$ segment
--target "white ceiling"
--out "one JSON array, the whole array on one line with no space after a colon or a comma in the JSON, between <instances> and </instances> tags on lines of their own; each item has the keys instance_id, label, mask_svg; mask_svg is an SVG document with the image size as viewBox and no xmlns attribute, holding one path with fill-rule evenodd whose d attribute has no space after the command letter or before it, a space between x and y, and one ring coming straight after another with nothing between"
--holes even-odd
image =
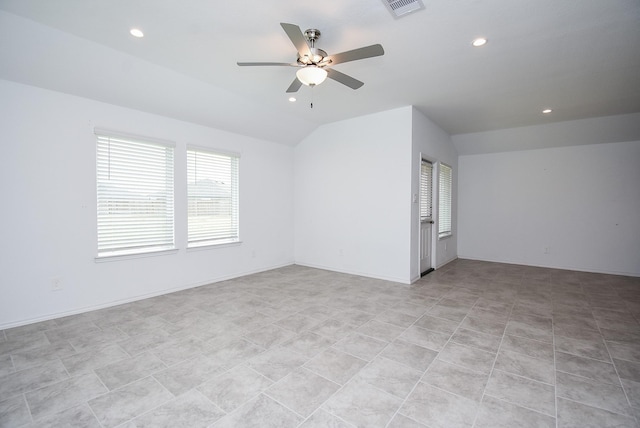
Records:
<instances>
[{"instance_id":1,"label":"white ceiling","mask_svg":"<svg viewBox=\"0 0 640 428\"><path fill-rule=\"evenodd\" d=\"M424 0L426 9L395 20L380 0L324 0L315 2L286 0L237 1L185 0L0 0L0 25L0 78L6 79L143 110L251 136L294 145L321 124L412 104L452 135L578 119L640 112L640 0ZM294 67L237 67L236 61L294 62L295 48L280 26L280 22L295 23L303 29L316 28L323 32L317 46L332 54L376 43L383 44L385 56L336 65L335 69L366 82L356 91L330 80L313 89L303 86L291 104L285 91L295 76ZM490 42L482 48L471 47L472 38L485 35ZM143 39L132 38L127 31L134 26L146 32ZM554 108L551 115L540 114L544 107Z\"/></svg>"}]
</instances>

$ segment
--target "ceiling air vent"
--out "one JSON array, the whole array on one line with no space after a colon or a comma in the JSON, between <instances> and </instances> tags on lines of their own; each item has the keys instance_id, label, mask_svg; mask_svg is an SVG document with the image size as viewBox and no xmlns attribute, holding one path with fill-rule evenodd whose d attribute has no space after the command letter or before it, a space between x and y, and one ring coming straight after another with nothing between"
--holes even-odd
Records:
<instances>
[{"instance_id":1,"label":"ceiling air vent","mask_svg":"<svg viewBox=\"0 0 640 428\"><path fill-rule=\"evenodd\" d=\"M385 5L394 18L398 18L404 16L408 14L426 8L421 0L382 0Z\"/></svg>"}]
</instances>

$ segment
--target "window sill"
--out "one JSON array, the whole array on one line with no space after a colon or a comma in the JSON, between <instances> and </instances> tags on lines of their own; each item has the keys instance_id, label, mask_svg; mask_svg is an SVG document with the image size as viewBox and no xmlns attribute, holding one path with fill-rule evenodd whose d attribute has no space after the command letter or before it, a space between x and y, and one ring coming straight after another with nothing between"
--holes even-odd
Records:
<instances>
[{"instance_id":1,"label":"window sill","mask_svg":"<svg viewBox=\"0 0 640 428\"><path fill-rule=\"evenodd\" d=\"M179 249L176 248L172 249L168 249L162 250L152 251L141 253L123 254L119 254L100 256L96 256L94 259L96 263L100 263L117 261L141 258L161 256L173 254L177 253Z\"/></svg>"},{"instance_id":2,"label":"window sill","mask_svg":"<svg viewBox=\"0 0 640 428\"><path fill-rule=\"evenodd\" d=\"M220 248L224 248L238 246L242 245L242 241L234 241L232 242L227 242L215 243L205 244L187 247L187 252L198 251L208 250Z\"/></svg>"}]
</instances>

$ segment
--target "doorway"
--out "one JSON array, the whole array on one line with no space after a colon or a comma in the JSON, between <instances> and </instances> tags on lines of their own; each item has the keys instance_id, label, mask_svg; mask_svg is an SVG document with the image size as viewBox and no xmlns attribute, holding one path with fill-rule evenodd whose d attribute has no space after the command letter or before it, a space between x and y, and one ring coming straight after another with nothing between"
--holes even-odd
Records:
<instances>
[{"instance_id":1,"label":"doorway","mask_svg":"<svg viewBox=\"0 0 640 428\"><path fill-rule=\"evenodd\" d=\"M433 164L422 157L420 171L420 196L419 203L420 219L419 238L420 250L419 252L420 262L419 261L421 277L434 270L432 264L432 256L431 251L432 247L433 211Z\"/></svg>"}]
</instances>

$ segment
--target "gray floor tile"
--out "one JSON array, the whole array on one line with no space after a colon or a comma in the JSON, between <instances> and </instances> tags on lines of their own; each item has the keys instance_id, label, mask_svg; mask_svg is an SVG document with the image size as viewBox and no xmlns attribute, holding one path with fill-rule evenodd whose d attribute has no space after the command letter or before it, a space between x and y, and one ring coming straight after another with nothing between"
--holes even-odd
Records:
<instances>
[{"instance_id":1,"label":"gray floor tile","mask_svg":"<svg viewBox=\"0 0 640 428\"><path fill-rule=\"evenodd\" d=\"M357 426L367 427L384 426L389 422L400 406L402 402L399 398L393 396L385 393L364 382L352 380L332 397L323 405L323 409Z\"/></svg>"},{"instance_id":2,"label":"gray floor tile","mask_svg":"<svg viewBox=\"0 0 640 428\"><path fill-rule=\"evenodd\" d=\"M315 326L311 331L324 337L326 337L335 341L341 340L353 332L357 327L338 320L332 319L328 319Z\"/></svg>"},{"instance_id":3,"label":"gray floor tile","mask_svg":"<svg viewBox=\"0 0 640 428\"><path fill-rule=\"evenodd\" d=\"M216 406L196 390L191 390L169 401L165 404L133 420L137 428L206 428L225 415L225 412Z\"/></svg>"},{"instance_id":4,"label":"gray floor tile","mask_svg":"<svg viewBox=\"0 0 640 428\"><path fill-rule=\"evenodd\" d=\"M219 364L214 363L209 359L201 355L189 360L188 360L161 371L154 373L152 376L174 395L180 395L197 386L217 376L225 371Z\"/></svg>"},{"instance_id":5,"label":"gray floor tile","mask_svg":"<svg viewBox=\"0 0 640 428\"><path fill-rule=\"evenodd\" d=\"M588 378L595 380L599 382L620 385L620 381L613 364L591 359L576 356L560 352L556 352L556 370L563 372Z\"/></svg>"},{"instance_id":6,"label":"gray floor tile","mask_svg":"<svg viewBox=\"0 0 640 428\"><path fill-rule=\"evenodd\" d=\"M411 315L403 312L391 309L381 313L374 318L379 321L384 322L395 325L401 327L406 328L412 325L420 316L415 315Z\"/></svg>"},{"instance_id":7,"label":"gray floor tile","mask_svg":"<svg viewBox=\"0 0 640 428\"><path fill-rule=\"evenodd\" d=\"M243 336L247 340L265 349L269 349L288 340L291 339L297 335L293 331L285 329L273 324L268 324L261 328L255 330Z\"/></svg>"},{"instance_id":8,"label":"gray floor tile","mask_svg":"<svg viewBox=\"0 0 640 428\"><path fill-rule=\"evenodd\" d=\"M451 335L430 330L425 329L417 326L411 326L403 332L399 337L403 340L436 351L440 351L451 337Z\"/></svg>"},{"instance_id":9,"label":"gray floor tile","mask_svg":"<svg viewBox=\"0 0 640 428\"><path fill-rule=\"evenodd\" d=\"M53 361L62 357L70 356L77 353L77 352L68 341L63 341L57 343L19 352L12 353L11 356L16 371L37 366L49 361Z\"/></svg>"},{"instance_id":10,"label":"gray floor tile","mask_svg":"<svg viewBox=\"0 0 640 428\"><path fill-rule=\"evenodd\" d=\"M518 376L503 372L499 370L494 370L489 379L486 389L485 394L532 410L552 416L555 416L555 388L551 385L546 384Z\"/></svg>"},{"instance_id":11,"label":"gray floor tile","mask_svg":"<svg viewBox=\"0 0 640 428\"><path fill-rule=\"evenodd\" d=\"M622 384L626 394L632 407L640 409L640 382L636 382L631 380L622 379Z\"/></svg>"},{"instance_id":12,"label":"gray floor tile","mask_svg":"<svg viewBox=\"0 0 640 428\"><path fill-rule=\"evenodd\" d=\"M501 344L501 349L508 351L520 353L532 357L553 363L554 359L554 351L553 344L545 342L538 341L516 336L505 335Z\"/></svg>"},{"instance_id":13,"label":"gray floor tile","mask_svg":"<svg viewBox=\"0 0 640 428\"><path fill-rule=\"evenodd\" d=\"M581 377L571 375L566 373L558 372L557 377L557 394L558 396L595 407L608 410L620 414L631 415L631 411L624 392L621 386L605 384Z\"/></svg>"},{"instance_id":14,"label":"gray floor tile","mask_svg":"<svg viewBox=\"0 0 640 428\"><path fill-rule=\"evenodd\" d=\"M31 422L31 416L25 400L22 395L18 395L0 402L0 427L18 427L23 426Z\"/></svg>"},{"instance_id":15,"label":"gray floor tile","mask_svg":"<svg viewBox=\"0 0 640 428\"><path fill-rule=\"evenodd\" d=\"M281 348L295 352L310 358L316 355L331 346L335 341L311 332L307 331L282 344Z\"/></svg>"},{"instance_id":16,"label":"gray floor tile","mask_svg":"<svg viewBox=\"0 0 640 428\"><path fill-rule=\"evenodd\" d=\"M417 383L422 375L422 371L411 368L403 364L382 357L378 357L357 374L357 380L367 383L379 389L397 397L404 399L414 387Z\"/></svg>"},{"instance_id":17,"label":"gray floor tile","mask_svg":"<svg viewBox=\"0 0 640 428\"><path fill-rule=\"evenodd\" d=\"M499 348L502 338L501 336L496 336L462 328L459 328L451 337L451 341L463 345L475 348L495 354Z\"/></svg>"},{"instance_id":18,"label":"gray floor tile","mask_svg":"<svg viewBox=\"0 0 640 428\"><path fill-rule=\"evenodd\" d=\"M206 343L194 336L189 335L184 337L174 337L158 347L151 350L151 352L167 365L170 366L192 358L206 351L207 347Z\"/></svg>"},{"instance_id":19,"label":"gray floor tile","mask_svg":"<svg viewBox=\"0 0 640 428\"><path fill-rule=\"evenodd\" d=\"M36 420L29 428L53 428L66 427L89 428L102 428L89 406L85 402L83 404L70 408L56 414Z\"/></svg>"},{"instance_id":20,"label":"gray floor tile","mask_svg":"<svg viewBox=\"0 0 640 428\"><path fill-rule=\"evenodd\" d=\"M542 414L489 396L485 396L481 404L474 427L475 428L510 428L514 427L525 428L556 428L556 421L554 417Z\"/></svg>"},{"instance_id":21,"label":"gray floor tile","mask_svg":"<svg viewBox=\"0 0 640 428\"><path fill-rule=\"evenodd\" d=\"M488 379L488 375L459 366L442 361L436 360L429 368L422 378L422 382L449 392L475 401L480 402Z\"/></svg>"},{"instance_id":22,"label":"gray floor tile","mask_svg":"<svg viewBox=\"0 0 640 428\"><path fill-rule=\"evenodd\" d=\"M519 353L501 350L498 355L495 362L494 368L499 370L549 384L555 384L555 374L553 362L538 359Z\"/></svg>"},{"instance_id":23,"label":"gray floor tile","mask_svg":"<svg viewBox=\"0 0 640 428\"><path fill-rule=\"evenodd\" d=\"M130 338L117 342L118 345L130 355L134 356L151 349L156 348L164 344L171 337L169 333L162 329L158 329L153 331L130 337Z\"/></svg>"},{"instance_id":24,"label":"gray floor tile","mask_svg":"<svg viewBox=\"0 0 640 428\"><path fill-rule=\"evenodd\" d=\"M89 405L101 424L105 427L114 427L161 405L173 398L173 395L163 387L154 379L149 377L138 381L106 394L88 401Z\"/></svg>"},{"instance_id":25,"label":"gray floor tile","mask_svg":"<svg viewBox=\"0 0 640 428\"><path fill-rule=\"evenodd\" d=\"M282 319L276 322L275 321L275 325L287 330L291 331L297 334L307 330L311 330L321 322L315 318L309 317L299 313L290 316Z\"/></svg>"},{"instance_id":26,"label":"gray floor tile","mask_svg":"<svg viewBox=\"0 0 640 428\"><path fill-rule=\"evenodd\" d=\"M438 354L437 359L462 366L488 375L490 372L494 362L496 355L488 352L451 342L449 342L442 351Z\"/></svg>"},{"instance_id":27,"label":"gray floor tile","mask_svg":"<svg viewBox=\"0 0 640 428\"><path fill-rule=\"evenodd\" d=\"M282 348L274 348L257 356L247 363L247 366L260 373L273 381L278 381L289 373L307 362L309 358Z\"/></svg>"},{"instance_id":28,"label":"gray floor tile","mask_svg":"<svg viewBox=\"0 0 640 428\"><path fill-rule=\"evenodd\" d=\"M321 409L319 409L304 422L299 428L355 428L355 426Z\"/></svg>"},{"instance_id":29,"label":"gray floor tile","mask_svg":"<svg viewBox=\"0 0 640 428\"><path fill-rule=\"evenodd\" d=\"M341 387L339 385L304 368L299 368L282 379L267 389L264 393L300 415L305 419L309 416L332 395Z\"/></svg>"},{"instance_id":30,"label":"gray floor tile","mask_svg":"<svg viewBox=\"0 0 640 428\"><path fill-rule=\"evenodd\" d=\"M265 349L244 339L237 338L219 347L214 346L209 350L203 352L204 355L210 359L213 363L230 368L242 363L264 352Z\"/></svg>"},{"instance_id":31,"label":"gray floor tile","mask_svg":"<svg viewBox=\"0 0 640 428\"><path fill-rule=\"evenodd\" d=\"M640 363L638 362L627 361L615 358L614 359L614 363L618 371L620 377L623 379L634 380L632 381L640 382Z\"/></svg>"},{"instance_id":32,"label":"gray floor tile","mask_svg":"<svg viewBox=\"0 0 640 428\"><path fill-rule=\"evenodd\" d=\"M510 320L507 324L506 334L541 341L549 343L553 343L553 334L551 328L547 329L532 325L527 324L526 322Z\"/></svg>"},{"instance_id":33,"label":"gray floor tile","mask_svg":"<svg viewBox=\"0 0 640 428\"><path fill-rule=\"evenodd\" d=\"M434 387L424 383L419 383L407 399L400 410L400 413L426 425L435 428L464 428L471 427L474 421L478 406L477 402L445 391Z\"/></svg>"},{"instance_id":34,"label":"gray floor tile","mask_svg":"<svg viewBox=\"0 0 640 428\"><path fill-rule=\"evenodd\" d=\"M387 342L376 339L357 333L353 333L334 344L333 347L337 349L352 355L364 360L370 361L382 351L388 344Z\"/></svg>"},{"instance_id":35,"label":"gray floor tile","mask_svg":"<svg viewBox=\"0 0 640 428\"><path fill-rule=\"evenodd\" d=\"M611 362L611 358L603 340L601 338L593 339L588 339L568 338L556 335L555 340L555 349L562 352L588 358L595 359L607 362Z\"/></svg>"},{"instance_id":36,"label":"gray floor tile","mask_svg":"<svg viewBox=\"0 0 640 428\"><path fill-rule=\"evenodd\" d=\"M379 354L384 357L406 365L414 369L422 371L426 370L438 354L436 351L429 349L398 339L390 344Z\"/></svg>"},{"instance_id":37,"label":"gray floor tile","mask_svg":"<svg viewBox=\"0 0 640 428\"><path fill-rule=\"evenodd\" d=\"M558 398L558 419L557 424L558 428L636 428L636 422L632 417L621 415L575 402L570 400Z\"/></svg>"},{"instance_id":38,"label":"gray floor tile","mask_svg":"<svg viewBox=\"0 0 640 428\"><path fill-rule=\"evenodd\" d=\"M427 425L422 424L399 413L397 413L391 421L386 428L429 428L425 426Z\"/></svg>"},{"instance_id":39,"label":"gray floor tile","mask_svg":"<svg viewBox=\"0 0 640 428\"><path fill-rule=\"evenodd\" d=\"M456 322L445 319L439 318L429 315L424 315L419 319L415 322L415 326L438 332L450 335L454 333L458 326L460 322Z\"/></svg>"},{"instance_id":40,"label":"gray floor tile","mask_svg":"<svg viewBox=\"0 0 640 428\"><path fill-rule=\"evenodd\" d=\"M290 428L297 427L304 419L272 399L262 394L261 394L232 413L221 419L212 426L216 428L235 428L239 427L250 428Z\"/></svg>"},{"instance_id":41,"label":"gray floor tile","mask_svg":"<svg viewBox=\"0 0 640 428\"><path fill-rule=\"evenodd\" d=\"M274 383L271 380L245 366L239 366L201 385L197 388L201 393L226 412L230 412L241 406L249 400L255 397Z\"/></svg>"},{"instance_id":42,"label":"gray floor tile","mask_svg":"<svg viewBox=\"0 0 640 428\"><path fill-rule=\"evenodd\" d=\"M10 354L5 354L7 355L0 356L0 377L14 372L15 370Z\"/></svg>"},{"instance_id":43,"label":"gray floor tile","mask_svg":"<svg viewBox=\"0 0 640 428\"><path fill-rule=\"evenodd\" d=\"M38 389L69 377L62 363L58 359L33 368L29 368L0 377L0 401L20 394Z\"/></svg>"},{"instance_id":44,"label":"gray floor tile","mask_svg":"<svg viewBox=\"0 0 640 428\"><path fill-rule=\"evenodd\" d=\"M490 320L478 317L466 316L460 325L460 327L470 330L493 335L498 336L502 336L506 327L506 322L501 322Z\"/></svg>"},{"instance_id":45,"label":"gray floor tile","mask_svg":"<svg viewBox=\"0 0 640 428\"><path fill-rule=\"evenodd\" d=\"M123 349L113 343L104 347L100 347L87 351L83 352L67 357L61 359L68 372L72 375L86 373L94 369L106 366L115 362L129 358L129 356Z\"/></svg>"},{"instance_id":46,"label":"gray floor tile","mask_svg":"<svg viewBox=\"0 0 640 428\"><path fill-rule=\"evenodd\" d=\"M607 347L612 357L615 358L629 361L640 362L640 343L628 342L623 342L607 341Z\"/></svg>"},{"instance_id":47,"label":"gray floor tile","mask_svg":"<svg viewBox=\"0 0 640 428\"><path fill-rule=\"evenodd\" d=\"M305 367L326 378L341 385L343 385L364 367L367 363L366 361L332 348L329 348L308 361L304 366Z\"/></svg>"},{"instance_id":48,"label":"gray floor tile","mask_svg":"<svg viewBox=\"0 0 640 428\"><path fill-rule=\"evenodd\" d=\"M392 341L400 335L405 329L401 327L392 324L386 323L376 320L371 320L359 327L356 331L361 334L365 335L381 340L389 342Z\"/></svg>"},{"instance_id":49,"label":"gray floor tile","mask_svg":"<svg viewBox=\"0 0 640 428\"><path fill-rule=\"evenodd\" d=\"M146 352L135 357L128 358L112 364L96 369L95 372L106 386L111 390L115 389L143 378L149 375L162 370L167 366L157 357L150 352Z\"/></svg>"},{"instance_id":50,"label":"gray floor tile","mask_svg":"<svg viewBox=\"0 0 640 428\"><path fill-rule=\"evenodd\" d=\"M408 287L389 282L295 265L91 312L0 331L0 426L50 427L67 426L97 427L118 424L123 428L146 426L358 426L405 427L470 426L476 407L475 426L552 426L558 399L558 426L633 426L632 416L640 417L640 282L634 278L456 259ZM320 402L339 385L343 385L324 404ZM397 413L406 398L405 410L413 414ZM98 373L113 390L107 393Z\"/></svg>"},{"instance_id":51,"label":"gray floor tile","mask_svg":"<svg viewBox=\"0 0 640 428\"><path fill-rule=\"evenodd\" d=\"M61 381L26 394L26 399L33 417L38 418L51 415L83 403L89 400L108 392L108 390L94 373L90 373Z\"/></svg>"}]
</instances>

